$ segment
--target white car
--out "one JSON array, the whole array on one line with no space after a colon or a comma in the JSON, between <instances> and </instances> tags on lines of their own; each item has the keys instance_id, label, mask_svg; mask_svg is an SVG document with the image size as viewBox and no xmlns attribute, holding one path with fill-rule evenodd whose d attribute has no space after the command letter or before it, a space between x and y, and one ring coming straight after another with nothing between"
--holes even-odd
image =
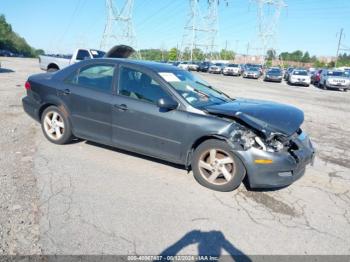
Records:
<instances>
[{"instance_id":1,"label":"white car","mask_svg":"<svg viewBox=\"0 0 350 262\"><path fill-rule=\"evenodd\" d=\"M334 89L346 91L350 88L350 79L347 74L343 71L337 70L323 70L320 76L320 80L318 84L319 87L325 89Z\"/></svg>"},{"instance_id":2,"label":"white car","mask_svg":"<svg viewBox=\"0 0 350 262\"><path fill-rule=\"evenodd\" d=\"M298 85L309 86L311 82L311 78L307 70L301 69L294 69L290 74L288 80L288 84L293 85Z\"/></svg>"},{"instance_id":3,"label":"white car","mask_svg":"<svg viewBox=\"0 0 350 262\"><path fill-rule=\"evenodd\" d=\"M228 65L224 67L222 72L224 76L225 75L240 76L241 74L241 69L239 65L237 64L228 64Z\"/></svg>"},{"instance_id":4,"label":"white car","mask_svg":"<svg viewBox=\"0 0 350 262\"><path fill-rule=\"evenodd\" d=\"M179 68L190 71L198 71L199 66L196 64L192 62L183 61L185 62L180 62L180 64L178 66Z\"/></svg>"},{"instance_id":5,"label":"white car","mask_svg":"<svg viewBox=\"0 0 350 262\"><path fill-rule=\"evenodd\" d=\"M105 54L105 52L98 50L93 49L77 48L73 54L74 55L41 55L39 56L39 60L40 68L48 72L54 72L58 70L60 70L70 65L84 60L87 59L102 58Z\"/></svg>"},{"instance_id":6,"label":"white car","mask_svg":"<svg viewBox=\"0 0 350 262\"><path fill-rule=\"evenodd\" d=\"M185 70L189 70L189 66L188 62L184 61L182 63L181 61L178 65L178 67Z\"/></svg>"}]
</instances>

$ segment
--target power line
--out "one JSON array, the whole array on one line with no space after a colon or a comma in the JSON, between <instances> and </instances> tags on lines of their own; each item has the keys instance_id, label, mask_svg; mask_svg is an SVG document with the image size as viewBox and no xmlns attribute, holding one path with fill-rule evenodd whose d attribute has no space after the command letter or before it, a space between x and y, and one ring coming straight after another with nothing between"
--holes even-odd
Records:
<instances>
[{"instance_id":1,"label":"power line","mask_svg":"<svg viewBox=\"0 0 350 262\"><path fill-rule=\"evenodd\" d=\"M134 4L134 0L125 0L123 5L118 6L115 0L106 0L106 4L107 18L105 28L101 42L100 47L102 50L106 50L112 47L117 44L122 44L131 46L137 50L136 38L133 27L132 16L133 8Z\"/></svg>"}]
</instances>

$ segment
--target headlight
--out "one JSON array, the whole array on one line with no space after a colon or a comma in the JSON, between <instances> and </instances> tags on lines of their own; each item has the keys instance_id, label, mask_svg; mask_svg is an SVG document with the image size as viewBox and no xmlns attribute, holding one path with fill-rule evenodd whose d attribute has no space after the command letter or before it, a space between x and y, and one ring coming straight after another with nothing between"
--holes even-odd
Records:
<instances>
[{"instance_id":1,"label":"headlight","mask_svg":"<svg viewBox=\"0 0 350 262\"><path fill-rule=\"evenodd\" d=\"M250 148L254 147L260 150L268 152L279 152L284 149L284 144L277 138L279 137L275 137L269 141L267 141L260 137L250 130L244 127L240 127L239 129L234 130L231 134L231 138L230 138L233 142L238 143L242 146L244 150L248 150Z\"/></svg>"}]
</instances>

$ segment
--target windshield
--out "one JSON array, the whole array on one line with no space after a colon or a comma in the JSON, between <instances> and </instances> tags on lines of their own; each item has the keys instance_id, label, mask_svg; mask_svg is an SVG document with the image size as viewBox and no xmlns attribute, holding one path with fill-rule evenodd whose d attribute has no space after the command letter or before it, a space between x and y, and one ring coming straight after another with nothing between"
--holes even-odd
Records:
<instances>
[{"instance_id":1,"label":"windshield","mask_svg":"<svg viewBox=\"0 0 350 262\"><path fill-rule=\"evenodd\" d=\"M105 52L97 50L90 50L91 54L92 54L93 58L101 58L105 56Z\"/></svg>"},{"instance_id":2,"label":"windshield","mask_svg":"<svg viewBox=\"0 0 350 262\"><path fill-rule=\"evenodd\" d=\"M329 76L344 76L344 72L340 71L328 71L327 74Z\"/></svg>"},{"instance_id":3,"label":"windshield","mask_svg":"<svg viewBox=\"0 0 350 262\"><path fill-rule=\"evenodd\" d=\"M294 72L293 70L293 75L302 75L304 76L308 75L307 71L303 70L295 70Z\"/></svg>"},{"instance_id":4,"label":"windshield","mask_svg":"<svg viewBox=\"0 0 350 262\"><path fill-rule=\"evenodd\" d=\"M228 67L238 67L238 64L228 64Z\"/></svg>"},{"instance_id":5,"label":"windshield","mask_svg":"<svg viewBox=\"0 0 350 262\"><path fill-rule=\"evenodd\" d=\"M215 63L215 66L222 66L222 63Z\"/></svg>"},{"instance_id":6,"label":"windshield","mask_svg":"<svg viewBox=\"0 0 350 262\"><path fill-rule=\"evenodd\" d=\"M279 69L272 69L268 70L268 73L272 73L279 74L281 73L281 70Z\"/></svg>"},{"instance_id":7,"label":"windshield","mask_svg":"<svg viewBox=\"0 0 350 262\"><path fill-rule=\"evenodd\" d=\"M248 67L247 70L250 71L259 71L259 68L257 67Z\"/></svg>"},{"instance_id":8,"label":"windshield","mask_svg":"<svg viewBox=\"0 0 350 262\"><path fill-rule=\"evenodd\" d=\"M223 93L217 90L212 87L206 82L197 76L194 75L189 72L181 70L177 70L175 71L159 73L159 75L171 85L186 101L194 107L201 109L207 106L211 105L220 104L232 101L230 97Z\"/></svg>"}]
</instances>

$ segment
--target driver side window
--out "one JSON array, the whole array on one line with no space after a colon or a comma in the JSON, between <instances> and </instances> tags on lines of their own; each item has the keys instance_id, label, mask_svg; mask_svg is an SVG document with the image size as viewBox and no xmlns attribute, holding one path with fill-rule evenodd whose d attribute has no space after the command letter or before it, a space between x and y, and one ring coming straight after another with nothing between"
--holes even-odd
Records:
<instances>
[{"instance_id":1,"label":"driver side window","mask_svg":"<svg viewBox=\"0 0 350 262\"><path fill-rule=\"evenodd\" d=\"M119 73L119 86L118 90L119 94L125 96L144 101L156 104L160 98L165 98L170 96L163 90L160 84L147 74L140 71L125 67L121 67Z\"/></svg>"}]
</instances>

